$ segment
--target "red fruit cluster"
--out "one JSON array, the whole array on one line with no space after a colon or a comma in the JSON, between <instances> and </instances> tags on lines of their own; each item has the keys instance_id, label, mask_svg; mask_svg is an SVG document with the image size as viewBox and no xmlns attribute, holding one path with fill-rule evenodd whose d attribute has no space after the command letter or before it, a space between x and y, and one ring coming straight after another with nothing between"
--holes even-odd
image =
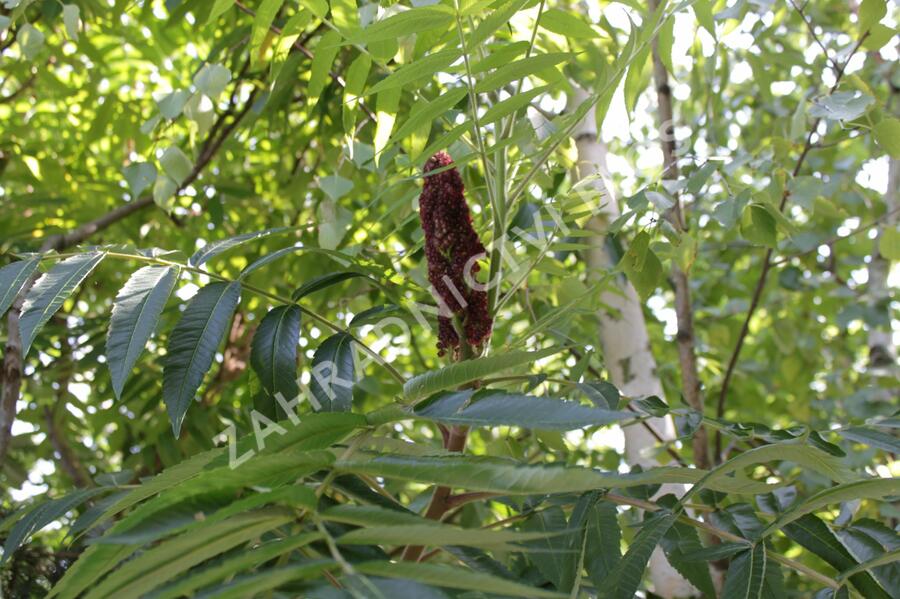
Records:
<instances>
[{"instance_id":1,"label":"red fruit cluster","mask_svg":"<svg viewBox=\"0 0 900 599\"><path fill-rule=\"evenodd\" d=\"M473 227L468 205L465 200L463 182L457 170L453 167L429 176L432 171L452 165L452 158L446 152L438 152L427 161L424 167L426 176L419 202L420 217L425 237L425 251L428 264L428 278L435 291L449 310L461 318L467 343L474 348L480 347L491 334L492 319L488 311L487 291L475 289L466 282L465 269L469 264L470 272L467 280L474 282L474 274L478 272L479 266L472 257L484 255L485 249ZM457 353L459 346L459 338L450 317L439 316L438 347L441 356L449 349Z\"/></svg>"}]
</instances>

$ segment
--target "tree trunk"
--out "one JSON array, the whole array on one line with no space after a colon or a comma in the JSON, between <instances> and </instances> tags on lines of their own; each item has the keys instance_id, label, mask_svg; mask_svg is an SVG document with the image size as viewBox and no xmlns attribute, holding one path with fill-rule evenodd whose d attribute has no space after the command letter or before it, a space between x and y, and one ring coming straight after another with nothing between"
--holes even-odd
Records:
<instances>
[{"instance_id":1,"label":"tree trunk","mask_svg":"<svg viewBox=\"0 0 900 599\"><path fill-rule=\"evenodd\" d=\"M878 238L875 242L871 261L868 268L868 289L871 302L877 306L883 306L888 312L891 293L888 280L891 268L891 261L880 254L878 243L885 230L895 228L898 221L898 189L900 189L900 160L892 159L890 163L887 190L884 197L885 209L883 220L878 229ZM893 342L891 327L871 327L868 336L869 360L869 368L875 371L890 371L896 368L897 352Z\"/></svg>"},{"instance_id":2,"label":"tree trunk","mask_svg":"<svg viewBox=\"0 0 900 599\"><path fill-rule=\"evenodd\" d=\"M603 292L600 299L605 308L598 311L600 323L599 335L605 363L612 382L624 395L634 397L649 395L664 396L662 385L656 373L656 363L652 354L641 302L631 283L621 279L616 288ZM588 176L606 172L606 148L599 138L599 131L594 115L594 111L590 111L573 133L577 149L578 163L576 168L578 180ZM617 203L610 194L599 203L603 206L587 225L597 234L591 248L585 255L588 271L597 277L614 265L614 260L606 249L605 229L620 213ZM666 598L695 596L696 591L667 561L662 550L657 546L650 561L650 576L656 594ZM631 466L638 465L645 469L659 465L651 454L657 443L651 432L640 426L624 427L626 461ZM674 425L670 417L651 419L648 423L662 439L667 441L675 438ZM588 96L579 89L570 99L569 108L574 109ZM681 495L684 491L683 485L665 485L659 494L671 492ZM605 192L603 183L598 179L592 184Z\"/></svg>"}]
</instances>

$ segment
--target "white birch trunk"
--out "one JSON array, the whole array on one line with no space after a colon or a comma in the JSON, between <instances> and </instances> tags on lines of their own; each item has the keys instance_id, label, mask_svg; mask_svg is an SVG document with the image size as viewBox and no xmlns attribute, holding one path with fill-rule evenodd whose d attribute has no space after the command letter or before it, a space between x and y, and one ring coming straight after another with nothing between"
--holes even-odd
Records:
<instances>
[{"instance_id":1,"label":"white birch trunk","mask_svg":"<svg viewBox=\"0 0 900 599\"><path fill-rule=\"evenodd\" d=\"M883 371L889 372L896 369L897 353L892 337L891 326L881 328L872 327L868 333L869 368L876 372ZM888 281L892 262L879 254L877 239L868 270L868 287L870 299L873 304L887 304L891 295ZM889 165L888 187L884 197L885 207L885 217L878 229L880 238L884 230L896 227L898 222L898 194L900 194L900 160L891 159Z\"/></svg>"},{"instance_id":2,"label":"white birch trunk","mask_svg":"<svg viewBox=\"0 0 900 599\"><path fill-rule=\"evenodd\" d=\"M610 374L611 381L626 396L635 397L650 395L664 396L662 384L656 373L656 363L652 353L641 301L630 282L620 280L616 288L602 292L601 301L605 307L597 312L600 323L599 334L605 365ZM592 109L573 133L577 148L578 163L576 169L578 179L606 172L606 147L600 140L598 127ZM614 265L605 245L605 232L607 225L620 215L620 210L613 194L608 194L601 200L602 208L588 225L597 234L585 256L588 270L598 276ZM667 599L693 596L698 593L667 561L661 548L657 547L650 561L650 575L655 593ZM653 455L657 441L643 426L629 426L624 428L626 461L631 466L639 465L645 469L659 465ZM665 441L676 437L672 418L652 418L648 423ZM579 89L569 101L569 109L573 110L588 96ZM660 490L660 494L669 493L684 494L683 485L669 485ZM596 179L593 184L599 189L603 189L602 179Z\"/></svg>"}]
</instances>

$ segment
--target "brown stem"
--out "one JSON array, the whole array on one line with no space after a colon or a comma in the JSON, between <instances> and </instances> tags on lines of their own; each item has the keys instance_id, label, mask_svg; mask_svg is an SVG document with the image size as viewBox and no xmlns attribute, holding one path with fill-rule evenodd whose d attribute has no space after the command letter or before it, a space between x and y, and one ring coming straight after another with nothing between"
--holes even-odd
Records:
<instances>
[{"instance_id":1,"label":"brown stem","mask_svg":"<svg viewBox=\"0 0 900 599\"><path fill-rule=\"evenodd\" d=\"M765 285L767 276L772 266L771 257L773 253L773 247L766 250L761 272L755 287L753 295L736 343L728 363L717 402L716 416L722 419L725 409L725 402L736 365L746 337L748 333L750 322L760 302ZM822 119L818 117L814 122L808 134L803 148L792 171L792 177L797 177L813 144L812 140ZM867 30L860 38L836 73L835 80L828 93L832 94L838 87L849 63L869 34ZM717 431L715 437L715 456L716 463L721 463L721 432ZM789 197L789 193L786 187L783 194L778 210L783 212Z\"/></svg>"},{"instance_id":2,"label":"brown stem","mask_svg":"<svg viewBox=\"0 0 900 599\"><path fill-rule=\"evenodd\" d=\"M450 502L451 498L451 488L443 486L437 486L434 491L430 502L425 514L425 518L439 520L452 506ZM452 426L444 448L453 452L462 452L465 447L469 428L462 426ZM405 561L418 561L422 555L425 546L409 545L403 552L401 559Z\"/></svg>"},{"instance_id":3,"label":"brown stem","mask_svg":"<svg viewBox=\"0 0 900 599\"><path fill-rule=\"evenodd\" d=\"M700 413L704 412L704 403L697 366L692 302L688 274L673 262L672 279L675 296L675 308L678 328L676 338L684 397L689 406ZM653 74L658 100L659 131L665 167L670 177L675 179L679 177L674 130L673 101L666 68L659 53L658 42L654 38L652 46ZM707 430L701 426L695 433L692 439L694 462L698 468L706 469L709 465ZM680 197L676 193L673 207L663 215L681 234L687 232L687 223L682 210ZM658 10L658 0L650 0L650 11Z\"/></svg>"}]
</instances>

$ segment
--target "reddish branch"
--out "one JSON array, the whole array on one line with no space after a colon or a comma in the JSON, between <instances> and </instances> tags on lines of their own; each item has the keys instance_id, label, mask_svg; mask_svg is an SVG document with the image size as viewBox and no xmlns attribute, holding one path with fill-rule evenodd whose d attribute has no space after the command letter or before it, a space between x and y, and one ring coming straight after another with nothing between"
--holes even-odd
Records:
<instances>
[{"instance_id":1,"label":"reddish branch","mask_svg":"<svg viewBox=\"0 0 900 599\"><path fill-rule=\"evenodd\" d=\"M702 394L697 365L692 305L689 279L687 273L682 270L679 265L673 263L672 280L675 296L675 307L678 328L676 337L684 397L689 406L700 413L704 412L704 400ZM652 49L653 73L658 99L659 132L664 159L664 166L670 177L678 179L679 174L673 124L674 123L672 97L666 69L660 55L657 40L654 39ZM705 469L709 466L707 430L701 425L694 434L692 442L695 463L698 468ZM679 233L685 233L687 228L679 197L676 193L673 206L664 216ZM651 10L656 10L658 6L657 0L652 0L650 4Z\"/></svg>"},{"instance_id":2,"label":"reddish branch","mask_svg":"<svg viewBox=\"0 0 900 599\"><path fill-rule=\"evenodd\" d=\"M765 285L767 276L773 265L771 259L774 249L768 248L765 254L761 271L746 315L741 327L738 338L728 363L718 399L716 414L718 418L723 418L726 398L738 359L748 333L750 323L760 302ZM813 144L812 140L823 118L819 117L815 119L806 139L804 146L791 173L793 179L797 177ZM849 63L868 36L870 31L866 31L860 38L847 57L844 63L836 70L835 80L828 93L830 95L835 92L839 85ZM715 445L716 459L717 463L721 463L721 433L717 430ZM783 193L779 207L779 211L783 212L789 197L789 192L786 187Z\"/></svg>"}]
</instances>

